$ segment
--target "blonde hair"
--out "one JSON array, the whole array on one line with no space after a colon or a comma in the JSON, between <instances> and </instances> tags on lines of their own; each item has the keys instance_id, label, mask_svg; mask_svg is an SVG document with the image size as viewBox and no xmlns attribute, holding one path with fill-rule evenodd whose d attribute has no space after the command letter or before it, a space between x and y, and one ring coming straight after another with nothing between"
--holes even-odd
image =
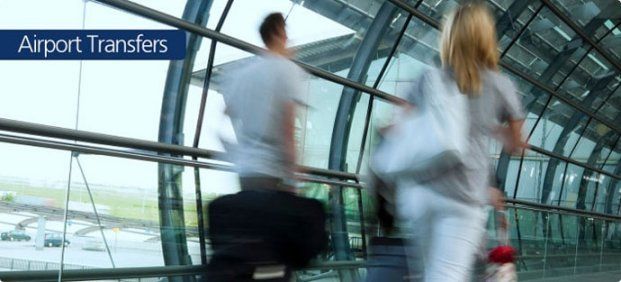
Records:
<instances>
[{"instance_id":1,"label":"blonde hair","mask_svg":"<svg viewBox=\"0 0 621 282\"><path fill-rule=\"evenodd\" d=\"M499 58L497 48L497 43L495 25L493 18L487 7L482 3L470 3L461 5L447 17L443 25L440 46L441 48L440 53L443 67L447 67L453 71L454 77L461 92L469 94L479 94L482 86L480 71L484 69L498 70L497 66Z\"/></svg>"}]
</instances>

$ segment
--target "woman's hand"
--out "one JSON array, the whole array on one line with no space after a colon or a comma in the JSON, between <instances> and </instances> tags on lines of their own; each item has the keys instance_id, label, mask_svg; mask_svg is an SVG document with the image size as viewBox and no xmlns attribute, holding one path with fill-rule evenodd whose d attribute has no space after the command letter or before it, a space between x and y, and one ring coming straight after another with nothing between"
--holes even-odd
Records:
<instances>
[{"instance_id":1,"label":"woman's hand","mask_svg":"<svg viewBox=\"0 0 621 282\"><path fill-rule=\"evenodd\" d=\"M516 121L509 121L508 126L499 128L498 134L503 144L505 151L510 154L515 155L521 155L525 149L529 148L528 142L523 138L522 133L523 120Z\"/></svg>"},{"instance_id":2,"label":"woman's hand","mask_svg":"<svg viewBox=\"0 0 621 282\"><path fill-rule=\"evenodd\" d=\"M505 199L504 195L500 189L493 187L488 188L490 203L494 208L496 213L500 213L504 215L500 216L496 216L498 226L504 230L506 230L508 226L506 219L506 216L504 216L505 210Z\"/></svg>"}]
</instances>

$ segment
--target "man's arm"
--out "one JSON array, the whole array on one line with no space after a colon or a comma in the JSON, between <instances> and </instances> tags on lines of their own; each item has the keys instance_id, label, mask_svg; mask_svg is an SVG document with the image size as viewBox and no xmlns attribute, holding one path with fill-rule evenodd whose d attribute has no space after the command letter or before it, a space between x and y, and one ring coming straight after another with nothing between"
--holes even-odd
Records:
<instances>
[{"instance_id":1,"label":"man's arm","mask_svg":"<svg viewBox=\"0 0 621 282\"><path fill-rule=\"evenodd\" d=\"M297 166L295 139L295 117L296 107L295 102L291 101L285 103L283 126L284 131L283 134L285 149L285 153L287 160L293 167ZM289 171L293 174L295 172L295 168Z\"/></svg>"}]
</instances>

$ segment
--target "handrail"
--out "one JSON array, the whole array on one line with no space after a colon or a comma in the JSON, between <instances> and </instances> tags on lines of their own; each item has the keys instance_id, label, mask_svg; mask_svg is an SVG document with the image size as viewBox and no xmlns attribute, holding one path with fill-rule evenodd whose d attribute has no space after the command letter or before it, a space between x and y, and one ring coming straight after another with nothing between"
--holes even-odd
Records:
<instances>
[{"instance_id":1,"label":"handrail","mask_svg":"<svg viewBox=\"0 0 621 282\"><path fill-rule=\"evenodd\" d=\"M91 280L112 279L154 277L161 277L204 274L206 270L205 266L197 265L191 266L170 266L148 267L106 268L100 268L80 270L64 270L63 277L63 281L74 281ZM56 281L58 270L47 270L43 271L10 271L0 272L0 280L5 282L18 281L22 282L37 281ZM299 270L351 269L360 268L368 266L366 261L331 261L322 263L313 264ZM553 209L559 212L573 212L573 209L540 204L535 204L531 202L510 199L506 201L510 204L518 205L517 209L523 209L524 207L535 206ZM611 217L596 213L580 211L593 217ZM535 259L539 257L538 255L526 255L520 257L526 259ZM593 254L589 253L585 256L602 255L607 256L616 254L601 253L603 254ZM565 254L554 255L552 256L557 257L565 256ZM618 221L621 217L615 217Z\"/></svg>"},{"instance_id":2,"label":"handrail","mask_svg":"<svg viewBox=\"0 0 621 282\"><path fill-rule=\"evenodd\" d=\"M617 221L621 220L621 216L589 211L566 207L543 204L527 201L516 199L506 199L505 202L514 206L519 206L526 207L532 210L542 211L545 212L549 212L552 210L567 214L601 219Z\"/></svg>"},{"instance_id":3,"label":"handrail","mask_svg":"<svg viewBox=\"0 0 621 282\"><path fill-rule=\"evenodd\" d=\"M15 120L3 118L0 118L0 130L55 138L86 142L105 145L131 148L175 155L185 155L213 159L223 160L224 158L221 154L215 151L153 141L149 141L141 139L118 136L81 130L77 130L42 124Z\"/></svg>"},{"instance_id":4,"label":"handrail","mask_svg":"<svg viewBox=\"0 0 621 282\"><path fill-rule=\"evenodd\" d=\"M141 139L125 137L87 131L70 129L60 127L3 118L0 118L0 130L4 130L19 133L84 142L150 151L160 153L159 157L167 157L160 154L189 156L191 157L211 159L218 161L226 161L225 153L193 147L149 141ZM598 168L592 167L580 162L535 146L530 146L529 150L577 165L598 173L603 174L616 179L621 179L621 176ZM353 173L308 167L302 167L302 170L318 176L333 177L343 180L353 180L359 183L360 179L359 176ZM129 153L125 155L133 154L133 158L138 158L140 154L142 159L148 159L151 154ZM211 166L219 166L216 164L211 164ZM94 151L97 147L91 147ZM7 142L11 142L7 138Z\"/></svg>"},{"instance_id":5,"label":"handrail","mask_svg":"<svg viewBox=\"0 0 621 282\"><path fill-rule=\"evenodd\" d=\"M214 162L198 161L177 157L163 155L159 155L149 152L138 152L80 144L49 140L5 134L0 134L0 142L56 149L82 153L124 158L172 164L225 171L233 171L232 165L216 163ZM328 170L306 167L302 167L303 172L297 175L298 179L304 181L357 188L363 188L359 182L356 174L346 173L332 173ZM352 180L356 182L349 182L346 180ZM341 179L346 181L340 181Z\"/></svg>"},{"instance_id":6,"label":"handrail","mask_svg":"<svg viewBox=\"0 0 621 282\"><path fill-rule=\"evenodd\" d=\"M63 275L63 281L74 281L93 280L112 279L135 278L160 277L166 277L192 275L200 275L206 273L207 269L202 265L193 265L189 266L167 266L145 267L102 268L78 270L64 270ZM56 281L58 270L45 270L41 271L8 271L0 272L0 279L4 282L26 282L35 281L39 282ZM369 266L366 261L329 261L331 262L318 263L305 267L299 270L327 270L352 269L363 268ZM580 255L587 256L597 256L601 255L608 256L614 256L620 254L610 253L594 254L588 253ZM524 259L536 259L544 256L536 255L519 256ZM571 257L571 254L559 254L557 255L549 255L546 257Z\"/></svg>"},{"instance_id":7,"label":"handrail","mask_svg":"<svg viewBox=\"0 0 621 282\"><path fill-rule=\"evenodd\" d=\"M91 280L114 279L133 278L156 277L166 277L192 275L199 275L205 272L206 267L201 265L194 265L190 266L174 266L142 267L112 268L104 268L77 270L68 269L63 271L63 281L78 281ZM10 271L0 272L0 280L4 282L24 282L35 281L40 282L57 281L58 277L58 270L44 270L42 271Z\"/></svg>"},{"instance_id":8,"label":"handrail","mask_svg":"<svg viewBox=\"0 0 621 282\"><path fill-rule=\"evenodd\" d=\"M79 144L33 138L4 134L0 134L0 142L3 142L42 147L80 152L90 154L94 154L158 162L162 162L188 166L229 171L233 168L229 166L217 163L191 160L177 157L137 152ZM300 179L315 182L359 188L363 188L364 185L360 183L361 176L353 173L337 172L329 170L304 167L304 173L299 175ZM621 216L581 210L572 208L543 204L516 199L507 199L507 203L517 205L548 210L556 210L577 215L582 215L611 220L620 220ZM156 142L144 141L143 144L153 143L160 144ZM0 128L3 128L2 123L4 119L0 118ZM185 150L185 146L172 145L180 148ZM59 129L63 131L76 131L67 129ZM329 179L323 179L311 176L325 177ZM126 140L133 140L130 138L120 138ZM208 151L203 149L195 149L199 151ZM353 180L356 182L348 182L348 180ZM100 135L93 133L89 133L95 135ZM110 138L115 137L107 135Z\"/></svg>"},{"instance_id":9,"label":"handrail","mask_svg":"<svg viewBox=\"0 0 621 282\"><path fill-rule=\"evenodd\" d=\"M189 275L198 275L206 273L207 269L202 265L193 265L189 266L167 266L145 267L102 268L97 268L80 270L70 269L63 271L63 281L74 281L93 280L112 279L135 278L160 277L182 276ZM8 271L0 272L0 280L4 282L11 282L15 281L24 282L35 281L40 282L57 281L58 270L41 270L39 271ZM321 263L313 264L302 269L303 270L344 269L361 268L366 266L366 261L333 261Z\"/></svg>"}]
</instances>

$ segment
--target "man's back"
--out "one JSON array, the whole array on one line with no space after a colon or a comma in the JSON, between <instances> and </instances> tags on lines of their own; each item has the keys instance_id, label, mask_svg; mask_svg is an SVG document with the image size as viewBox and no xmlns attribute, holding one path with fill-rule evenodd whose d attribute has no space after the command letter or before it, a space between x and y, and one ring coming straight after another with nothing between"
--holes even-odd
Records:
<instances>
[{"instance_id":1,"label":"man's back","mask_svg":"<svg viewBox=\"0 0 621 282\"><path fill-rule=\"evenodd\" d=\"M228 114L231 118L236 134L238 143L231 152L239 173L240 177L268 176L282 179L287 177L285 169L291 167L290 161L286 158L284 135L285 130L286 108L288 103L299 101L304 73L298 66L281 56L266 54L255 59L229 79L224 95Z\"/></svg>"}]
</instances>

